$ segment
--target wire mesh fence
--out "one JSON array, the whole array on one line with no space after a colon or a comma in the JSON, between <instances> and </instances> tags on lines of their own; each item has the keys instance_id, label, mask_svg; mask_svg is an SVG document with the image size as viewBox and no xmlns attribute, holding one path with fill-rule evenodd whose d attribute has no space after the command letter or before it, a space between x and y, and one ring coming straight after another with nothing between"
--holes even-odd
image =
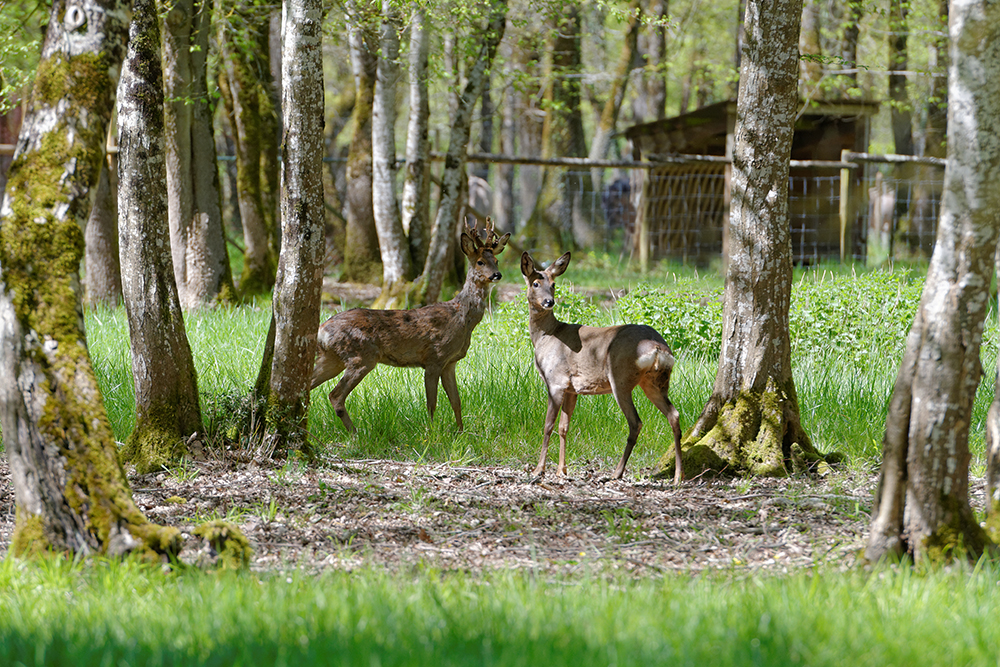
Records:
<instances>
[{"instance_id":1,"label":"wire mesh fence","mask_svg":"<svg viewBox=\"0 0 1000 667\"><path fill-rule=\"evenodd\" d=\"M479 170L485 178L479 183L476 208L482 214L506 205L511 231L520 232L543 219L567 242L581 249L615 252L648 262L666 259L692 264L707 264L721 257L725 250L730 199L728 165L717 157L712 162L696 159L667 164L629 163L583 168L587 161L566 165L546 165L551 180L558 184L557 202L542 206L538 192L511 192L509 202L500 201L495 184L497 169ZM894 259L929 257L934 245L944 173L943 161L895 163L903 157L854 154L855 162L794 163L789 176L789 223L793 259L798 265L840 260L874 263ZM591 234L580 234L581 215ZM522 165L515 164L514 183Z\"/></svg>"}]
</instances>

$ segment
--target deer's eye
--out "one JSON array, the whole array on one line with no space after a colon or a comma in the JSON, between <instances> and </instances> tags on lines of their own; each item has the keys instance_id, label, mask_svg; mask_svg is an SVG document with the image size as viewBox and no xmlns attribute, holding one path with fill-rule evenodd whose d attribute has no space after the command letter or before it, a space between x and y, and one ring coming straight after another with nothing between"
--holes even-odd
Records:
<instances>
[{"instance_id":1,"label":"deer's eye","mask_svg":"<svg viewBox=\"0 0 1000 667\"><path fill-rule=\"evenodd\" d=\"M485 265L483 261L482 260L478 260L476 265L483 266Z\"/></svg>"},{"instance_id":2,"label":"deer's eye","mask_svg":"<svg viewBox=\"0 0 1000 667\"><path fill-rule=\"evenodd\" d=\"M538 281L534 281L532 284L532 285L534 288L538 288L539 287L539 283Z\"/></svg>"}]
</instances>

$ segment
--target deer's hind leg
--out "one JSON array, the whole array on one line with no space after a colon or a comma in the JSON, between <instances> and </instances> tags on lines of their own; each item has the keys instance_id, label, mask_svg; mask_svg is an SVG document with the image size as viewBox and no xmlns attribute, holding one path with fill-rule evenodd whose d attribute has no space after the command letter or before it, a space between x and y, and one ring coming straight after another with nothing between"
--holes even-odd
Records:
<instances>
[{"instance_id":1,"label":"deer's hind leg","mask_svg":"<svg viewBox=\"0 0 1000 667\"><path fill-rule=\"evenodd\" d=\"M619 480L623 478L624 471L642 427L642 423L632 399L632 390L635 385L617 384L612 380L612 392L628 423L629 431L627 442L621 459L613 474L613 479Z\"/></svg>"},{"instance_id":2,"label":"deer's hind leg","mask_svg":"<svg viewBox=\"0 0 1000 667\"><path fill-rule=\"evenodd\" d=\"M346 429L352 433L356 430L346 408L346 398L370 371L378 364L361 362L356 365L348 364L341 379L329 394L329 399L336 413L341 419Z\"/></svg>"},{"instance_id":3,"label":"deer's hind leg","mask_svg":"<svg viewBox=\"0 0 1000 667\"><path fill-rule=\"evenodd\" d=\"M649 383L642 383L642 389L649 399L666 418L671 427L673 434L675 458L675 470L674 483L679 485L683 478L683 472L681 452L681 430L679 420L679 412L668 397L666 385L662 387Z\"/></svg>"}]
</instances>

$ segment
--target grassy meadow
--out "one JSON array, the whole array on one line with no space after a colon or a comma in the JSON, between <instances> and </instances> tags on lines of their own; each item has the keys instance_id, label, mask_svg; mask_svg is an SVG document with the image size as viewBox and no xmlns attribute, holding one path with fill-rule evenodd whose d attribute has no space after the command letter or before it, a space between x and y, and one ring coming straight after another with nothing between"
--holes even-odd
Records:
<instances>
[{"instance_id":1,"label":"grassy meadow","mask_svg":"<svg viewBox=\"0 0 1000 667\"><path fill-rule=\"evenodd\" d=\"M452 412L443 391L439 391L437 418L432 423L427 417L421 369L376 368L350 396L346 405L359 431L349 436L326 399L336 379L315 390L311 398L309 429L316 450L347 458L379 458L524 466L538 454L547 398L534 365L527 324L527 306L522 294L513 301L494 304L475 331L471 350L457 368L465 431L456 434ZM790 311L794 370L803 419L819 450L845 452L853 465L868 467L877 464L888 399L922 287L922 273L914 269L859 271L839 266L800 271L796 274ZM564 320L599 325L627 322L648 323L661 331L678 358L669 393L681 414L682 428L691 427L708 397L714 379L721 338L721 278L667 265L654 280L634 282L586 256L579 266L572 264L558 287L557 315ZM206 429L216 442L240 440L247 427L239 418L247 413L246 397L257 373L269 317L268 303L259 302L235 308L191 313L185 319L198 373ZM124 441L135 423L126 317L121 308L87 312L88 341L116 438ZM568 456L573 461L597 461L611 469L620 456L628 427L611 395L583 397L573 415ZM648 473L671 440L667 422L638 391L635 402L645 424L629 467L636 474ZM974 465L983 466L983 424L990 398L991 381L987 376L977 399L971 432ZM990 312L983 349L984 369L994 369L997 352L996 312Z\"/></svg>"},{"instance_id":2,"label":"grassy meadow","mask_svg":"<svg viewBox=\"0 0 1000 667\"><path fill-rule=\"evenodd\" d=\"M473 574L425 569L391 573L373 568L308 576L290 565L267 573L169 573L129 561L79 564L54 559L28 564L8 558L0 563L0 664L9 665L634 665L806 665L995 664L1000 656L1000 564L990 563L922 572L903 566L844 572L825 566L780 577L734 570L637 578L610 571L552 578L525 571ZM359 432L349 436L325 399L333 381L313 392L309 432L319 452L339 457L530 466L538 454L546 397L533 363L524 296L494 304L475 333L470 353L457 367L466 431L456 435L451 409L441 392L436 421L427 420L421 370L379 367L352 393L347 404ZM842 451L853 468L871 472L878 464L888 398L924 278L920 269L862 271L837 265L796 272L791 308L793 363L804 425L821 451ZM716 275L666 265L646 278L623 272L607 258L575 257L559 288L559 318L595 324L642 322L658 327L679 357L670 392L687 429L709 396L719 352L722 280ZM242 443L245 398L255 378L268 322L268 304L264 302L188 315L186 322L198 372L206 428L214 443ZM125 311L100 309L87 312L88 342L117 439L125 440L135 420ZM610 470L620 457L627 427L611 396L582 398L574 415L568 455L570 468L593 460ZM635 402L646 423L628 469L633 476L648 475L670 441L669 426L639 392ZM971 431L974 473L983 473L983 421L989 403L998 342L996 312L990 312L982 353L986 375L977 398ZM612 288L613 304L588 295ZM515 266L504 265L506 280L520 279Z\"/></svg>"}]
</instances>

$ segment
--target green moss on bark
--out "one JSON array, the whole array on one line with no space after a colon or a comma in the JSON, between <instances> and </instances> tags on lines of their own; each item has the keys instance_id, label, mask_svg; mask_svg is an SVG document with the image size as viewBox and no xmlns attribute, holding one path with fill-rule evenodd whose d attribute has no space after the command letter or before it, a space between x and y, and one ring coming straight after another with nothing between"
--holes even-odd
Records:
<instances>
[{"instance_id":1,"label":"green moss on bark","mask_svg":"<svg viewBox=\"0 0 1000 667\"><path fill-rule=\"evenodd\" d=\"M938 526L936 530L924 538L919 556L920 563L931 566L962 560L975 561L985 553L988 546L992 546L988 533L976 520L967 504L963 507L954 496L942 496L940 501L949 520Z\"/></svg>"},{"instance_id":2,"label":"green moss on bark","mask_svg":"<svg viewBox=\"0 0 1000 667\"><path fill-rule=\"evenodd\" d=\"M798 472L815 470L819 463L835 463L843 458L837 453L825 457L817 451L797 423L791 423L785 394L775 388L772 380L763 393L742 392L720 409L714 426L705 433L689 432L682 440L682 456L685 480L707 474L722 474L779 477ZM672 478L674 473L674 454L672 449L661 457L654 476L658 478Z\"/></svg>"},{"instance_id":3,"label":"green moss on bark","mask_svg":"<svg viewBox=\"0 0 1000 667\"><path fill-rule=\"evenodd\" d=\"M239 529L229 522L218 520L207 522L197 527L193 534L206 540L216 554L216 565L222 570L242 570L248 567L252 552L249 542Z\"/></svg>"}]
</instances>

